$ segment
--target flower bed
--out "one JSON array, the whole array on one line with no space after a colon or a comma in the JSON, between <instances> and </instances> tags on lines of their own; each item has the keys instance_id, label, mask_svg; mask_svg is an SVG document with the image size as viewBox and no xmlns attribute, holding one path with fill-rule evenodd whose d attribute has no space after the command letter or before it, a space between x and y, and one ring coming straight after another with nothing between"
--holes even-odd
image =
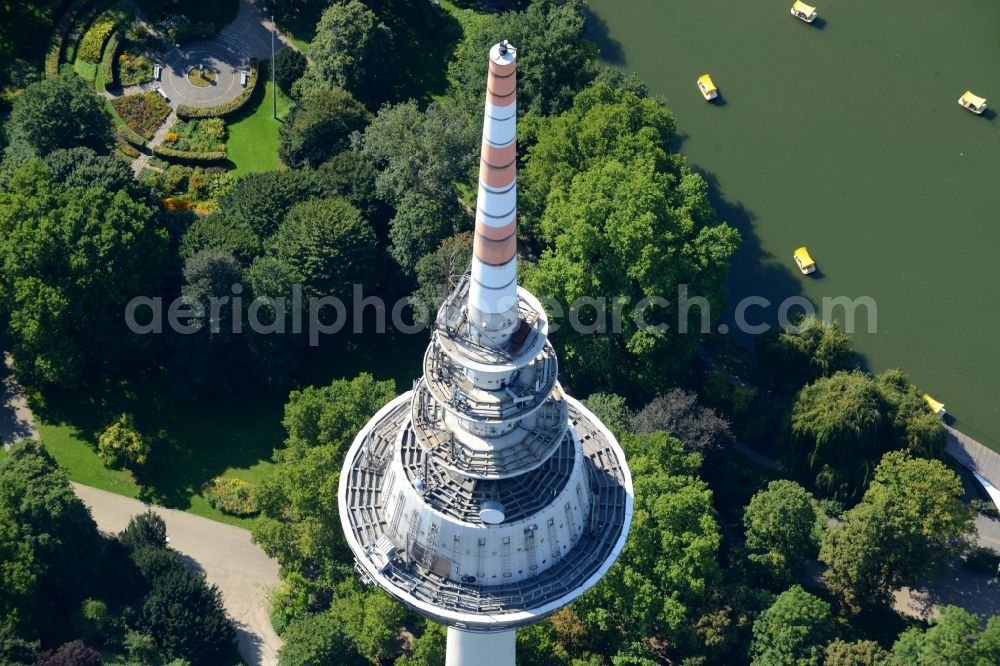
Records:
<instances>
[{"instance_id":1,"label":"flower bed","mask_svg":"<svg viewBox=\"0 0 1000 666\"><path fill-rule=\"evenodd\" d=\"M218 118L208 118L206 119L178 120L171 129L164 142L166 146L178 151L205 152L225 152L226 132L225 120Z\"/></svg>"},{"instance_id":2,"label":"flower bed","mask_svg":"<svg viewBox=\"0 0 1000 666\"><path fill-rule=\"evenodd\" d=\"M252 61L247 86L238 97L224 104L211 107L193 107L181 104L176 110L177 115L182 119L223 117L231 114L241 109L251 98L254 94L259 77L261 68L257 65L256 61Z\"/></svg>"},{"instance_id":3,"label":"flower bed","mask_svg":"<svg viewBox=\"0 0 1000 666\"><path fill-rule=\"evenodd\" d=\"M148 140L152 138L158 128L170 114L171 108L157 92L149 92L140 94L124 96L113 99L111 103L115 110L131 130Z\"/></svg>"},{"instance_id":4,"label":"flower bed","mask_svg":"<svg viewBox=\"0 0 1000 666\"><path fill-rule=\"evenodd\" d=\"M124 87L142 84L153 80L153 70L154 64L150 58L144 53L133 51L128 47L117 56L117 63L119 74L118 78L120 85Z\"/></svg>"},{"instance_id":5,"label":"flower bed","mask_svg":"<svg viewBox=\"0 0 1000 666\"><path fill-rule=\"evenodd\" d=\"M250 516L257 513L252 498L252 487L248 482L240 479L220 477L216 477L204 485L202 489L205 496L211 506L227 514L238 516Z\"/></svg>"}]
</instances>

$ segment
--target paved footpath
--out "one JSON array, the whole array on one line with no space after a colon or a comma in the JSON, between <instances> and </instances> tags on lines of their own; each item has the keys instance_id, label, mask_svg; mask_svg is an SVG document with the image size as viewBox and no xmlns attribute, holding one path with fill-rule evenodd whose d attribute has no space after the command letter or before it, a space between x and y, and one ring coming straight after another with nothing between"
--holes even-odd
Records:
<instances>
[{"instance_id":1,"label":"paved footpath","mask_svg":"<svg viewBox=\"0 0 1000 666\"><path fill-rule=\"evenodd\" d=\"M237 624L239 652L249 666L274 666L277 662L277 652L283 643L272 628L269 617L268 591L279 584L278 564L252 543L249 531L183 512L151 505L112 493L73 483L74 491L87 506L98 525L104 532L115 533L124 529L132 516L151 509L165 519L171 547L188 557L205 573L208 582L218 586L222 593L226 610Z\"/></svg>"}]
</instances>

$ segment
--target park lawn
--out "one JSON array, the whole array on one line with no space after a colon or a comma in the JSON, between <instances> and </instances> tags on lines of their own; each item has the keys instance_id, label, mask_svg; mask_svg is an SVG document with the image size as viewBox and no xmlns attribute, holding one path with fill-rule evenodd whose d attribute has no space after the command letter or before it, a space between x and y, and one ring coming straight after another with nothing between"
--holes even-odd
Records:
<instances>
[{"instance_id":1,"label":"park lawn","mask_svg":"<svg viewBox=\"0 0 1000 666\"><path fill-rule=\"evenodd\" d=\"M279 90L277 102L278 120L273 119L272 111L274 88L269 77L264 83L265 87L264 95L256 97L256 102L252 101L248 109L238 115L228 128L228 138L226 149L229 159L234 165L233 172L238 175L255 172L274 171L283 167L278 157L279 134L282 119L288 114L293 102Z\"/></svg>"},{"instance_id":2,"label":"park lawn","mask_svg":"<svg viewBox=\"0 0 1000 666\"><path fill-rule=\"evenodd\" d=\"M80 483L242 527L249 527L252 520L227 515L211 507L201 493L202 484L217 476L237 477L255 484L267 476L273 467L272 453L284 440L281 418L287 395L285 391L262 391L234 400L183 395L162 380L93 390L88 394L54 391L32 396L31 402L42 441L58 462L68 470L70 479ZM146 465L135 471L107 469L95 451L99 432L123 412L133 413L139 431L152 440L152 452Z\"/></svg>"}]
</instances>

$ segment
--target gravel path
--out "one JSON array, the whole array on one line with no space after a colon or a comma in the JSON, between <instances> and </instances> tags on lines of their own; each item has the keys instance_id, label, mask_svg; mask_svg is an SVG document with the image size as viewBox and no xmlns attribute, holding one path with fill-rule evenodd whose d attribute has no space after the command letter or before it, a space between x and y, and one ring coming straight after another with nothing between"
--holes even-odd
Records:
<instances>
[{"instance_id":1,"label":"gravel path","mask_svg":"<svg viewBox=\"0 0 1000 666\"><path fill-rule=\"evenodd\" d=\"M97 489L73 483L74 491L87 506L98 525L104 532L115 533L124 529L132 516L150 509L164 518L170 540L170 546L189 558L197 568L204 572L208 582L218 586L222 593L226 610L237 624L239 652L250 666L274 666L277 662L277 652L283 643L270 625L268 591L279 584L278 564L252 543L249 531L180 511L147 505L140 501Z\"/></svg>"},{"instance_id":2,"label":"gravel path","mask_svg":"<svg viewBox=\"0 0 1000 666\"><path fill-rule=\"evenodd\" d=\"M0 382L3 392L3 401L0 405L0 434L4 448L8 447L14 442L23 438L40 439L34 419L26 398L21 388L14 379L12 373L13 359L9 353L3 353L3 365L0 369Z\"/></svg>"}]
</instances>

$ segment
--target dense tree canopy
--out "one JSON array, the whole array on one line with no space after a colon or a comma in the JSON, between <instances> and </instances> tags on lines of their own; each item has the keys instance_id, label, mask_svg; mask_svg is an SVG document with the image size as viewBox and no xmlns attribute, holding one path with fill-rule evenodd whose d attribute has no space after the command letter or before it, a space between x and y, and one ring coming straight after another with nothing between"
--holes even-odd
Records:
<instances>
[{"instance_id":1,"label":"dense tree canopy","mask_svg":"<svg viewBox=\"0 0 1000 666\"><path fill-rule=\"evenodd\" d=\"M393 33L370 9L356 0L331 4L323 13L309 48L311 62L305 74L292 89L302 98L314 87L325 85L338 87L347 91L370 108L374 109L389 98L392 89L384 84L391 76L394 66Z\"/></svg>"},{"instance_id":2,"label":"dense tree canopy","mask_svg":"<svg viewBox=\"0 0 1000 666\"><path fill-rule=\"evenodd\" d=\"M5 128L9 142L8 151L16 150L28 155L45 156L57 149L65 148L88 147L104 153L111 144L111 122L102 102L80 77L72 73L44 79L27 87L17 99Z\"/></svg>"},{"instance_id":3,"label":"dense tree canopy","mask_svg":"<svg viewBox=\"0 0 1000 666\"><path fill-rule=\"evenodd\" d=\"M874 478L859 504L844 514L840 525L829 532L820 551L820 560L828 566L824 576L830 590L846 608L856 612L874 602L887 601L894 590L923 583L951 556L963 552L974 529L972 511L961 502L963 491L960 479L942 463L936 460L909 458L902 450L885 454L875 471Z\"/></svg>"},{"instance_id":4,"label":"dense tree canopy","mask_svg":"<svg viewBox=\"0 0 1000 666\"><path fill-rule=\"evenodd\" d=\"M656 397L641 410L631 417L629 422L631 430L637 433L648 433L658 431L667 432L681 441L687 451L700 453L707 459L717 459L731 442L733 437L728 422L710 408L700 405L697 396L694 392L682 389L673 389L666 394Z\"/></svg>"},{"instance_id":5,"label":"dense tree canopy","mask_svg":"<svg viewBox=\"0 0 1000 666\"><path fill-rule=\"evenodd\" d=\"M757 339L757 348L762 378L766 385L782 390L796 391L806 384L839 371L851 370L855 361L850 339L837 323L828 323L814 317L805 317L795 323L795 329L772 329Z\"/></svg>"},{"instance_id":6,"label":"dense tree canopy","mask_svg":"<svg viewBox=\"0 0 1000 666\"><path fill-rule=\"evenodd\" d=\"M813 496L804 488L791 480L777 480L769 483L766 489L754 495L746 509L743 520L746 531L746 546L750 552L749 558L760 565L779 582L789 583L800 570L806 559L815 558L818 553L824 527L823 516Z\"/></svg>"},{"instance_id":7,"label":"dense tree canopy","mask_svg":"<svg viewBox=\"0 0 1000 666\"><path fill-rule=\"evenodd\" d=\"M874 378L859 371L835 373L803 388L790 412L790 449L788 458L794 469L815 475L816 486L823 493L841 500L855 500L870 479L875 466L884 451L903 449L920 456L940 456L944 451L945 433L940 421L926 407L916 389L900 371L890 370Z\"/></svg>"},{"instance_id":8,"label":"dense tree canopy","mask_svg":"<svg viewBox=\"0 0 1000 666\"><path fill-rule=\"evenodd\" d=\"M290 625L283 635L284 644L279 653L279 666L324 666L336 664L346 666L359 666L365 662L354 650L345 636L342 626L334 616L326 612L307 615Z\"/></svg>"},{"instance_id":9,"label":"dense tree canopy","mask_svg":"<svg viewBox=\"0 0 1000 666\"><path fill-rule=\"evenodd\" d=\"M876 642L869 640L864 640L849 642L837 638L825 647L824 666L883 666L889 658L889 653Z\"/></svg>"},{"instance_id":10,"label":"dense tree canopy","mask_svg":"<svg viewBox=\"0 0 1000 666\"><path fill-rule=\"evenodd\" d=\"M574 607L584 623L603 645L617 647L627 638L657 638L675 646L687 638L690 626L710 587L719 584L721 573L715 558L721 539L709 489L698 477L701 459L697 454L685 453L680 443L665 433L659 432L646 435L626 435L622 438L634 482L635 508L629 539L616 564L595 588L576 602Z\"/></svg>"},{"instance_id":11,"label":"dense tree canopy","mask_svg":"<svg viewBox=\"0 0 1000 666\"><path fill-rule=\"evenodd\" d=\"M344 199L313 199L293 206L273 237L267 243L271 255L294 271L303 280L303 290L311 295L322 296L335 295L345 299L352 294L352 284L371 285L376 274L377 243L374 231L357 209Z\"/></svg>"},{"instance_id":12,"label":"dense tree canopy","mask_svg":"<svg viewBox=\"0 0 1000 666\"><path fill-rule=\"evenodd\" d=\"M415 268L417 287L412 297L415 301L419 301L432 319L436 316L438 309L451 290L459 281L471 262L473 242L473 233L463 232L442 241L436 250L423 256L417 263Z\"/></svg>"},{"instance_id":13,"label":"dense tree canopy","mask_svg":"<svg viewBox=\"0 0 1000 666\"><path fill-rule=\"evenodd\" d=\"M129 331L123 315L127 303L136 296L159 294L169 261L166 231L158 227L156 212L147 204L131 199L126 192L58 185L42 162L32 161L23 166L13 178L9 191L0 194L0 315L7 327L7 342L16 359L19 376L27 382L72 384L80 379L88 366L116 367L125 359L134 364L138 354L154 341Z\"/></svg>"},{"instance_id":14,"label":"dense tree canopy","mask_svg":"<svg viewBox=\"0 0 1000 666\"><path fill-rule=\"evenodd\" d=\"M364 129L371 117L365 107L346 91L337 88L319 87L307 93L293 109L280 128L279 156L285 164L293 167L318 166L334 155L348 147L351 133Z\"/></svg>"},{"instance_id":15,"label":"dense tree canopy","mask_svg":"<svg viewBox=\"0 0 1000 666\"><path fill-rule=\"evenodd\" d=\"M553 337L569 380L630 395L660 390L685 367L699 344L699 331L721 311L728 259L738 244L738 232L715 221L704 180L685 166L682 158L665 150L675 126L672 115L657 102L614 90L601 83L577 95L571 110L526 129L537 140L520 175L523 231L544 247L537 268L527 274L526 286L540 297L554 298L568 318ZM704 299L691 304L683 300Z\"/></svg>"},{"instance_id":16,"label":"dense tree canopy","mask_svg":"<svg viewBox=\"0 0 1000 666\"><path fill-rule=\"evenodd\" d=\"M287 94L291 94L293 84L302 77L306 70L308 62L305 56L295 48L283 48L277 52L275 67L275 72L277 84L281 90Z\"/></svg>"},{"instance_id":17,"label":"dense tree canopy","mask_svg":"<svg viewBox=\"0 0 1000 666\"><path fill-rule=\"evenodd\" d=\"M407 616L407 610L381 590L363 591L355 579L348 579L339 585L329 611L343 631L348 640L360 654L376 665L386 662L392 655L398 652L400 643L398 628Z\"/></svg>"},{"instance_id":18,"label":"dense tree canopy","mask_svg":"<svg viewBox=\"0 0 1000 666\"><path fill-rule=\"evenodd\" d=\"M959 666L985 666L1000 663L1000 617L990 618L983 629L979 618L965 610L955 606L943 606L927 630L914 627L903 632L893 646L890 664L894 666L936 666L940 664Z\"/></svg>"},{"instance_id":19,"label":"dense tree canopy","mask_svg":"<svg viewBox=\"0 0 1000 666\"><path fill-rule=\"evenodd\" d=\"M455 183L466 181L477 158L479 131L468 115L452 104L431 104L422 112L414 101L382 108L355 145L360 154L377 167L376 188L378 195L397 209L397 216L390 222L391 254L407 272L412 272L418 259L436 248L441 241L472 223L459 206Z\"/></svg>"},{"instance_id":20,"label":"dense tree canopy","mask_svg":"<svg viewBox=\"0 0 1000 666\"><path fill-rule=\"evenodd\" d=\"M575 94L593 78L595 72L593 63L597 55L596 46L583 38L584 26L584 3L578 0L559 2L551 0L535 0L524 11L484 16L469 25L463 40L457 47L449 72L454 84L454 96L471 113L479 113L482 107L488 62L486 55L490 46L505 38L518 49L518 111L539 114L561 113L570 105Z\"/></svg>"},{"instance_id":21,"label":"dense tree canopy","mask_svg":"<svg viewBox=\"0 0 1000 666\"><path fill-rule=\"evenodd\" d=\"M777 597L771 607L762 613L753 625L753 641L751 645L752 663L756 666L819 666L823 663L824 647L834 637L834 624L829 604L805 591L802 587L794 585Z\"/></svg>"},{"instance_id":22,"label":"dense tree canopy","mask_svg":"<svg viewBox=\"0 0 1000 666\"><path fill-rule=\"evenodd\" d=\"M337 380L325 387L312 387L290 393L283 422L288 433L286 447L276 451L275 458L280 463L274 474L263 481L257 490L256 501L261 513L252 530L253 538L269 555L278 559L287 584L305 590L307 607L313 610L325 607L336 585L351 569L344 563L350 561L342 534L338 514L337 492L340 469L348 447L356 434L376 411L396 395L392 381L378 382L365 373L352 380Z\"/></svg>"}]
</instances>

